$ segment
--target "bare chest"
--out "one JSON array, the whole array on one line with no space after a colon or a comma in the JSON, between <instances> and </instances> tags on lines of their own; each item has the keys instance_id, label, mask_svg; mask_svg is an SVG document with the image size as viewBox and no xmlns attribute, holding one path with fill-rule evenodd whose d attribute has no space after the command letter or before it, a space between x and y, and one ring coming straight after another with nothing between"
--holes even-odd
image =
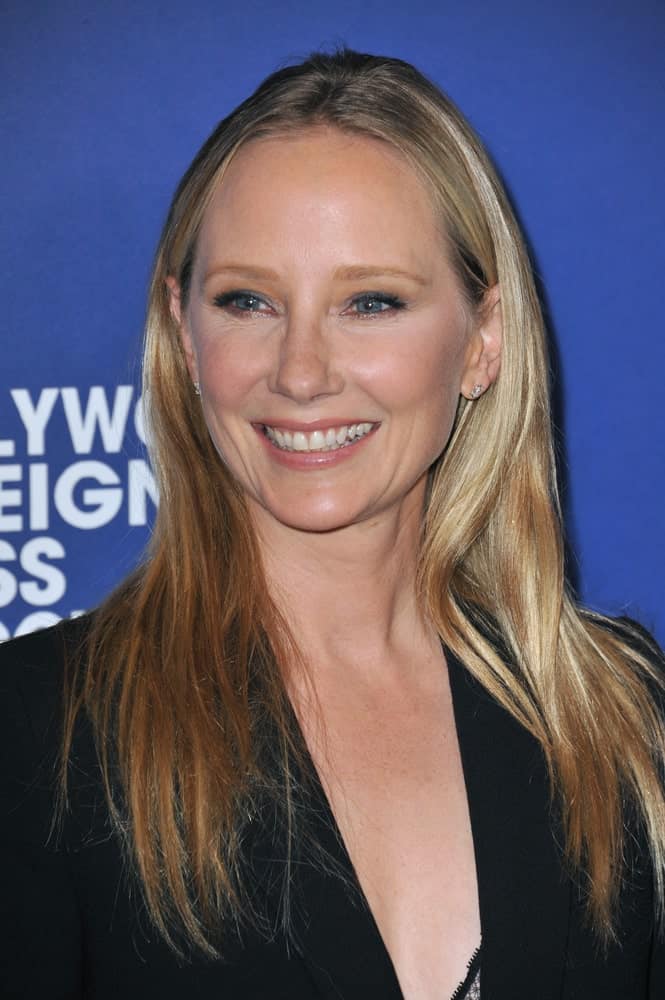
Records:
<instances>
[{"instance_id":1,"label":"bare chest","mask_svg":"<svg viewBox=\"0 0 665 1000\"><path fill-rule=\"evenodd\" d=\"M392 960L405 998L447 998L464 976L466 965L481 938L474 854L465 787L449 691L446 685L429 697L401 692L397 698L388 695L370 696L365 690L338 694L322 702L325 741L306 723L303 727L310 750L358 881Z\"/></svg>"}]
</instances>

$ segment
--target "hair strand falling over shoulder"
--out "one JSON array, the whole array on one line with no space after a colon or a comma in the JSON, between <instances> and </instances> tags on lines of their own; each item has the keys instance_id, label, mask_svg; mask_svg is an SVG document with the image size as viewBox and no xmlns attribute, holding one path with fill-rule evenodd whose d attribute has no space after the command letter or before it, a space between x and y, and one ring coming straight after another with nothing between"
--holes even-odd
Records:
<instances>
[{"instance_id":1,"label":"hair strand falling over shoulder","mask_svg":"<svg viewBox=\"0 0 665 1000\"><path fill-rule=\"evenodd\" d=\"M298 659L297 647L270 597L245 502L210 440L189 376L167 293L167 277L176 277L186 301L203 213L231 158L244 143L323 126L384 141L402 153L429 189L470 307L480 310L486 289L499 282L504 333L502 372L491 390L473 404L461 401L453 436L432 475L420 557L419 595L442 638L486 689L539 741L551 774L553 795L563 818L569 863L585 874L590 917L601 938L610 938L621 869L626 803L634 804L650 846L658 899L662 900L665 863L664 730L657 704L663 684L654 664L658 655L638 630L579 610L566 589L548 398L548 370L543 322L526 251L507 197L478 139L454 105L432 83L406 62L343 50L318 54L274 74L216 128L191 165L176 192L156 256L147 315L144 374L153 461L161 496L156 526L147 559L96 612L79 671L70 676L62 769L64 803L71 737L78 712L84 709L93 723L113 818L144 891L155 924L175 948L183 940L212 953L219 948L211 929L223 915L234 923L262 921L242 868L245 826L267 797L290 844L298 821L295 761L303 761L284 681ZM289 928L288 892L279 920Z\"/></svg>"}]
</instances>

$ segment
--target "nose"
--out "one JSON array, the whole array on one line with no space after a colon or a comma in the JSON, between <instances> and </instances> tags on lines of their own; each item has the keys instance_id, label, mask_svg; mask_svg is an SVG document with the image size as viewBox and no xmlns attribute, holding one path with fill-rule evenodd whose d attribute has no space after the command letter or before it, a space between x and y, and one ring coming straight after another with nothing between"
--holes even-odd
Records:
<instances>
[{"instance_id":1,"label":"nose","mask_svg":"<svg viewBox=\"0 0 665 1000\"><path fill-rule=\"evenodd\" d=\"M288 397L301 405L323 396L337 394L342 391L344 384L332 347L320 321L291 317L279 345L279 354L270 385L271 390Z\"/></svg>"}]
</instances>

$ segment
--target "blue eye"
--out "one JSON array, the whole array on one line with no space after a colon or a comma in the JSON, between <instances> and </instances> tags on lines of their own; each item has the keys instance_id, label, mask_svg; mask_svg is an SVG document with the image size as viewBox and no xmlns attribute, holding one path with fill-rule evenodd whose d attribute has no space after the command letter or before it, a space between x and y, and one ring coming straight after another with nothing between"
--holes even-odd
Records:
<instances>
[{"instance_id":1,"label":"blue eye","mask_svg":"<svg viewBox=\"0 0 665 1000\"><path fill-rule=\"evenodd\" d=\"M220 308L226 308L231 307L234 311L248 313L261 311L261 306L265 305L264 300L260 298L252 292L239 290L234 290L216 296L213 303Z\"/></svg>"},{"instance_id":2,"label":"blue eye","mask_svg":"<svg viewBox=\"0 0 665 1000\"><path fill-rule=\"evenodd\" d=\"M356 307L357 314L364 317L378 315L394 310L405 308L405 303L397 297L382 293L368 293L359 296L353 300L352 306Z\"/></svg>"}]
</instances>

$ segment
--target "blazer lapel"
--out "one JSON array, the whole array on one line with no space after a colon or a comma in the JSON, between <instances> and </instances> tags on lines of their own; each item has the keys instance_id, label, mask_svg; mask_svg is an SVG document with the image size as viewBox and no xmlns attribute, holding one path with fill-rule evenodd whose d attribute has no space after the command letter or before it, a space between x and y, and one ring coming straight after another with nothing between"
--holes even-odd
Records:
<instances>
[{"instance_id":1,"label":"blazer lapel","mask_svg":"<svg viewBox=\"0 0 665 1000\"><path fill-rule=\"evenodd\" d=\"M324 792L316 779L310 791L308 830L316 844L315 856L304 860L299 867L296 906L295 946L319 991L317 995L336 1000L365 1000L369 997L380 997L384 1000L401 1000L402 995L395 971L375 921L365 900Z\"/></svg>"},{"instance_id":2,"label":"blazer lapel","mask_svg":"<svg viewBox=\"0 0 665 1000\"><path fill-rule=\"evenodd\" d=\"M454 710L469 805L476 861L482 934L481 990L483 1000L534 998L550 1000L561 997L570 907L570 884L563 871L561 853L556 841L558 825L552 814L546 765L537 742L487 694L450 651L446 650Z\"/></svg>"},{"instance_id":3,"label":"blazer lapel","mask_svg":"<svg viewBox=\"0 0 665 1000\"><path fill-rule=\"evenodd\" d=\"M562 865L560 828L551 806L547 771L539 745L513 718L492 699L449 650L445 650L468 801L477 870L482 937L481 974L482 1000L561 1000L571 901L571 887ZM315 779L308 804L308 831L328 861L321 864L302 858L294 886L294 950L305 964L312 979L313 996L350 1000L380 995L385 1000L401 998L397 977L372 915L367 908L320 783Z\"/></svg>"}]
</instances>

